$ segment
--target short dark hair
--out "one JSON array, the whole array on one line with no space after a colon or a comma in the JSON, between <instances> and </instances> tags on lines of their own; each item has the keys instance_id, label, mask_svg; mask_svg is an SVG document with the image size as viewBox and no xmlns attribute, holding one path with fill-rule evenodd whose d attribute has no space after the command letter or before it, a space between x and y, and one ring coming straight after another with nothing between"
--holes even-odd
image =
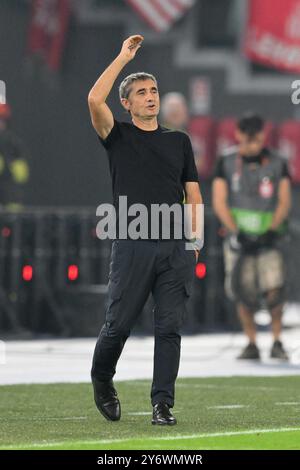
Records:
<instances>
[{"instance_id":1,"label":"short dark hair","mask_svg":"<svg viewBox=\"0 0 300 470\"><path fill-rule=\"evenodd\" d=\"M124 98L128 99L131 89L131 85L135 82L141 80L139 81L144 81L150 79L157 85L157 81L155 77L151 74L143 72L136 72L138 73L133 73L126 77L122 82L119 87L119 93L120 101L123 97Z\"/></svg>"},{"instance_id":2,"label":"short dark hair","mask_svg":"<svg viewBox=\"0 0 300 470\"><path fill-rule=\"evenodd\" d=\"M246 112L238 121L237 126L240 131L241 132L248 135L249 137L253 137L256 134L263 131L265 125L265 121L264 120L260 115L253 112Z\"/></svg>"}]
</instances>

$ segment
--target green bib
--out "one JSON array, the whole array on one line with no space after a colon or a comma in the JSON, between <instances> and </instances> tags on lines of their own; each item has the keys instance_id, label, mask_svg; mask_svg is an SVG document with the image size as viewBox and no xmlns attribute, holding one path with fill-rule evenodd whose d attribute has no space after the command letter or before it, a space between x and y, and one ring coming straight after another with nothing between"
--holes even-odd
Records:
<instances>
[{"instance_id":1,"label":"green bib","mask_svg":"<svg viewBox=\"0 0 300 470\"><path fill-rule=\"evenodd\" d=\"M262 211L241 209L237 208L232 208L231 213L237 226L240 231L254 235L260 235L264 233L269 230L272 222L274 213ZM284 223L276 230L280 233L284 231L286 227L286 223Z\"/></svg>"}]
</instances>

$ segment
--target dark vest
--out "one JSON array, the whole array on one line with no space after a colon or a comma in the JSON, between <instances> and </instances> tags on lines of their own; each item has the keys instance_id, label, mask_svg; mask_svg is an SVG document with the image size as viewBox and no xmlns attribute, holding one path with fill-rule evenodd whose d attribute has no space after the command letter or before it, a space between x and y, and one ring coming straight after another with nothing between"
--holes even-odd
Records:
<instances>
[{"instance_id":1,"label":"dark vest","mask_svg":"<svg viewBox=\"0 0 300 470\"><path fill-rule=\"evenodd\" d=\"M240 157L236 149L224 156L223 165L225 175L228 185L228 203L234 218L239 228L249 233L260 234L264 232L269 228L278 200L278 190L283 170L284 160L274 152L266 149L262 159L261 163L245 163L244 157Z\"/></svg>"}]
</instances>

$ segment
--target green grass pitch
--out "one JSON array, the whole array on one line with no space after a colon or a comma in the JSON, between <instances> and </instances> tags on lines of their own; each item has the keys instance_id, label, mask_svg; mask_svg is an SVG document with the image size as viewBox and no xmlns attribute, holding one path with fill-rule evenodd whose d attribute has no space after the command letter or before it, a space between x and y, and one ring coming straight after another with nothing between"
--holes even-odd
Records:
<instances>
[{"instance_id":1,"label":"green grass pitch","mask_svg":"<svg viewBox=\"0 0 300 470\"><path fill-rule=\"evenodd\" d=\"M244 377L222 378L178 379L176 389L176 403L173 411L179 423L175 427L155 426L151 425L150 381L129 381L116 383L122 409L122 417L120 422L108 422L99 414L94 405L91 384L56 384L0 386L0 416L1 422L0 449L140 449L154 450L158 449L177 450L192 449L196 450L219 449L300 449L300 376L292 377Z\"/></svg>"}]
</instances>

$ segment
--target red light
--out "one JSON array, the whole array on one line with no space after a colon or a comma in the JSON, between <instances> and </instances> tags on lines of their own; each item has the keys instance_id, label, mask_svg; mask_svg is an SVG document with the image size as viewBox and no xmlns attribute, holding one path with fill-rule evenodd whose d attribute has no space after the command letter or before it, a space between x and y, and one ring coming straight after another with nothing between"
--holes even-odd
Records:
<instances>
[{"instance_id":1,"label":"red light","mask_svg":"<svg viewBox=\"0 0 300 470\"><path fill-rule=\"evenodd\" d=\"M24 281L31 281L33 276L33 270L32 266L28 265L24 265L22 271L22 277Z\"/></svg>"},{"instance_id":2,"label":"red light","mask_svg":"<svg viewBox=\"0 0 300 470\"><path fill-rule=\"evenodd\" d=\"M3 237L8 238L11 234L11 229L8 227L3 227L1 233Z\"/></svg>"},{"instance_id":3,"label":"red light","mask_svg":"<svg viewBox=\"0 0 300 470\"><path fill-rule=\"evenodd\" d=\"M78 278L79 272L78 266L76 265L70 265L68 268L68 278L70 281L74 281Z\"/></svg>"},{"instance_id":4,"label":"red light","mask_svg":"<svg viewBox=\"0 0 300 470\"><path fill-rule=\"evenodd\" d=\"M203 263L197 263L195 270L195 273L198 278L201 279L205 278L206 274L206 265Z\"/></svg>"}]
</instances>

